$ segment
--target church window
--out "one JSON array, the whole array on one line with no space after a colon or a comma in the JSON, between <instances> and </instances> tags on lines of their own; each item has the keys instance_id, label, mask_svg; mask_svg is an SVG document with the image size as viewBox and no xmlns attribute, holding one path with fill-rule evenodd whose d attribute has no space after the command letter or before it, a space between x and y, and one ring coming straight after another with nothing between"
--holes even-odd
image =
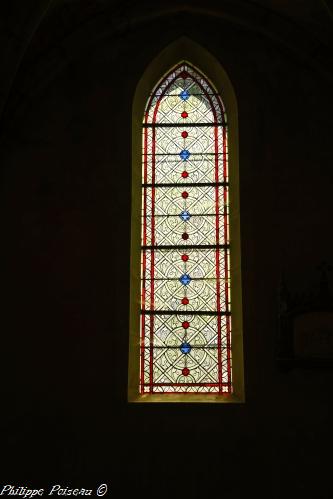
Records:
<instances>
[{"instance_id":1,"label":"church window","mask_svg":"<svg viewBox=\"0 0 333 499\"><path fill-rule=\"evenodd\" d=\"M132 212L131 237L131 290L128 399L133 402L244 402L239 201L237 107L235 95L229 79L217 60L198 45L183 37L167 48L150 65L138 84L133 105Z\"/></svg>"},{"instance_id":2,"label":"church window","mask_svg":"<svg viewBox=\"0 0 333 499\"><path fill-rule=\"evenodd\" d=\"M143 121L141 282L140 393L193 393L209 393L226 394L232 391L229 239L228 162L227 119L221 96L203 74L187 62L183 62L175 67L159 82L148 99Z\"/></svg>"}]
</instances>

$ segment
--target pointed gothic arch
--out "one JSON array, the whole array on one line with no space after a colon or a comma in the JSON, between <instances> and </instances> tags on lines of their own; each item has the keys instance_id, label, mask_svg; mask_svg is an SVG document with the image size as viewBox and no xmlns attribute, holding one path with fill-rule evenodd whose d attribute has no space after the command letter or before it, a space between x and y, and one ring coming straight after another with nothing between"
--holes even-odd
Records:
<instances>
[{"instance_id":1,"label":"pointed gothic arch","mask_svg":"<svg viewBox=\"0 0 333 499\"><path fill-rule=\"evenodd\" d=\"M244 402L240 240L237 103L230 80L217 60L203 48L186 38L182 38L168 47L149 65L137 87L133 105L131 272L130 344L129 353L129 402Z\"/></svg>"}]
</instances>

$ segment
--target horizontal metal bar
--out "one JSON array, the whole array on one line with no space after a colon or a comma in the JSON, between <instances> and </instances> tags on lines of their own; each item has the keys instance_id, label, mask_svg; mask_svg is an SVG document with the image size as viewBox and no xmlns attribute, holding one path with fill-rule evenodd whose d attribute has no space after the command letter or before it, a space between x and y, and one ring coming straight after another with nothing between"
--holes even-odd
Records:
<instances>
[{"instance_id":1,"label":"horizontal metal bar","mask_svg":"<svg viewBox=\"0 0 333 499\"><path fill-rule=\"evenodd\" d=\"M193 156L186 162L190 164L196 166L196 162L197 163L204 161L212 166L217 156L220 162L224 160L223 156L224 152L216 154L210 155L208 157L204 157L205 153L200 154L200 153L193 157ZM170 158L168 153L160 154L158 158L156 158L156 162L155 166L158 166L162 164L173 166L173 167L184 161L180 159L181 158L174 155ZM142 157L143 160L147 159L151 159L152 154L144 154L143 152ZM228 153L225 155L228 156Z\"/></svg>"},{"instance_id":2,"label":"horizontal metal bar","mask_svg":"<svg viewBox=\"0 0 333 499\"><path fill-rule=\"evenodd\" d=\"M232 312L228 311L201 311L195 310L185 311L163 310L141 310L141 314L144 315L182 315L180 316L189 315L210 316L230 316Z\"/></svg>"},{"instance_id":3,"label":"horizontal metal bar","mask_svg":"<svg viewBox=\"0 0 333 499\"><path fill-rule=\"evenodd\" d=\"M194 92L196 93L189 92L189 96L219 96L220 98L220 94L217 92L210 92L207 91L203 92ZM166 93L165 92L164 97L171 96L179 97L180 96L180 92L176 93ZM150 93L150 96L156 96L155 92L151 92L153 93ZM192 79L191 75L188 79ZM178 76L177 77L178 79Z\"/></svg>"},{"instance_id":4,"label":"horizontal metal bar","mask_svg":"<svg viewBox=\"0 0 333 499\"><path fill-rule=\"evenodd\" d=\"M164 184L156 183L155 184L149 183L144 183L143 182L142 187L177 187L181 188L190 187L225 187L230 186L228 182L217 182L213 183L162 183Z\"/></svg>"},{"instance_id":5,"label":"horizontal metal bar","mask_svg":"<svg viewBox=\"0 0 333 499\"><path fill-rule=\"evenodd\" d=\"M184 250L195 249L228 249L230 248L230 244L225 244L223 245L158 245L160 246L152 245L145 245L141 246L142 251L143 250L167 250L171 249L175 250L179 250L186 249Z\"/></svg>"},{"instance_id":6,"label":"horizontal metal bar","mask_svg":"<svg viewBox=\"0 0 333 499\"><path fill-rule=\"evenodd\" d=\"M154 350L157 349L157 350L161 349L161 350L165 349L172 350L176 350L180 349L180 344L178 347L177 345L173 346L169 346L163 345L165 346L157 345L148 345L140 348L148 349L153 348ZM215 347L215 345L191 345L191 350L199 349L203 350L210 349L215 350L219 349L217 343ZM226 343L224 346L222 343L222 348L227 350L228 349ZM184 354L187 355L189 354Z\"/></svg>"},{"instance_id":7,"label":"horizontal metal bar","mask_svg":"<svg viewBox=\"0 0 333 499\"><path fill-rule=\"evenodd\" d=\"M172 215L168 214L170 215L141 215L141 218L150 218L148 219L155 218L168 218L177 217L181 216L178 214ZM216 217L216 213L193 213L193 216L191 213L191 218L200 217ZM229 210L223 210L223 208L229 208L229 206L228 205L224 205L220 207L220 210L218 214L219 217L224 217L224 216L229 214ZM184 223L188 223L190 221L188 220L183 220Z\"/></svg>"},{"instance_id":8,"label":"horizontal metal bar","mask_svg":"<svg viewBox=\"0 0 333 499\"><path fill-rule=\"evenodd\" d=\"M185 127L187 128L192 127L228 127L227 123L220 122L218 123L207 122L199 123L194 123L186 122L184 123L146 123L142 124L143 128L153 128L157 127L160 128Z\"/></svg>"}]
</instances>

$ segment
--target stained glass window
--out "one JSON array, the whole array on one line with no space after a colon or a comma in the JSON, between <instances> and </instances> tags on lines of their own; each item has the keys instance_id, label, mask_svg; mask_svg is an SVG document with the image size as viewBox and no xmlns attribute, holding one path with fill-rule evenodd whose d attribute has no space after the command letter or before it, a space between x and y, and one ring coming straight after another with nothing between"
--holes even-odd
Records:
<instances>
[{"instance_id":1,"label":"stained glass window","mask_svg":"<svg viewBox=\"0 0 333 499\"><path fill-rule=\"evenodd\" d=\"M143 120L142 171L141 278L140 373L139 390L141 394L210 394L223 395L232 393L229 226L228 177L228 134L226 114L222 100L216 89L200 71L187 62L182 62L172 69L153 90L147 102Z\"/></svg>"}]
</instances>

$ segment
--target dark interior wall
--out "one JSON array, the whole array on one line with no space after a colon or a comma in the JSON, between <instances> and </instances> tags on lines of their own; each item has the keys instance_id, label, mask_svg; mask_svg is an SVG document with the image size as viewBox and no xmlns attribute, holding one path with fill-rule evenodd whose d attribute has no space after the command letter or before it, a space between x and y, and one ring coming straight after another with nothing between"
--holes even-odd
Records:
<instances>
[{"instance_id":1,"label":"dark interior wall","mask_svg":"<svg viewBox=\"0 0 333 499\"><path fill-rule=\"evenodd\" d=\"M177 15L131 25L125 31L100 38L97 26L89 29L89 43L84 29L68 39L60 67L53 67L46 54L33 64L33 54L27 54L7 108L7 125L2 142L2 218L4 311L2 317L3 423L1 480L7 483L30 479L36 486L49 480L82 487L107 482L110 486L110 497L124 497L128 491L145 491L147 497L203 497L218 491L221 497L239 498L252 491L261 497L330 497L329 464L323 457L331 438L331 415L329 402L332 383L332 371L277 371L274 358L274 345L277 325L277 297L281 271L295 290L316 283L315 268L321 260L331 261L333 239L328 229L330 220L332 80L309 62L254 31L220 19L191 15ZM219 59L233 83L239 105L240 186L246 401L244 405L184 404L130 405L126 402L128 357L131 179L131 107L136 85L149 62L168 44L185 33Z\"/></svg>"}]
</instances>

